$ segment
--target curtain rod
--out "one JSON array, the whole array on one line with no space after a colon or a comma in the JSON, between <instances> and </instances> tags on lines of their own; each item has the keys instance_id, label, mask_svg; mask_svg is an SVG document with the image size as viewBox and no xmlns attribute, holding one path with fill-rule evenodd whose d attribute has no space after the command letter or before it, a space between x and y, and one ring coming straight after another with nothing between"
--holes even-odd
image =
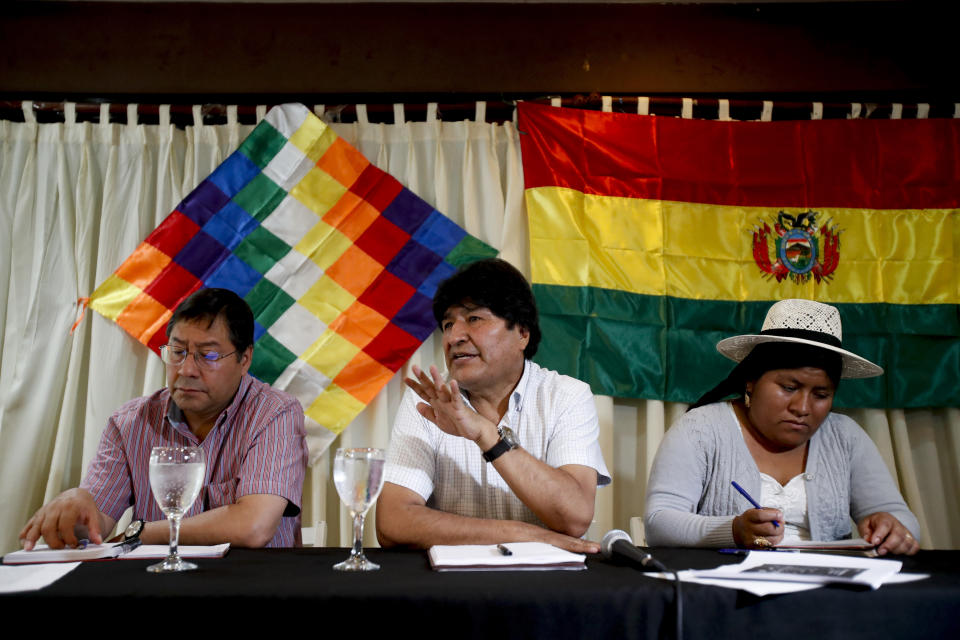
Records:
<instances>
[{"instance_id":1,"label":"curtain rod","mask_svg":"<svg viewBox=\"0 0 960 640\"><path fill-rule=\"evenodd\" d=\"M765 110L773 110L765 119L782 120L809 119L813 117L832 119L853 117L872 118L960 117L960 103L904 103L870 100L854 102L799 100L771 100L709 97L600 95L594 93L569 96L531 98L529 102L576 108L601 109L606 103L611 111L714 119L727 117L739 120L760 120ZM493 122L512 120L517 100L495 100L435 102L363 102L359 99L354 102L343 104L318 105L305 103L312 108L322 107L325 119L334 122L352 122L357 120L357 104L363 104L370 122L394 123L395 104L402 104L405 120L424 121L430 109L435 109L438 119L451 121L475 118L478 101L485 104L485 120ZM246 124L256 124L258 108L267 108L274 105L205 103L200 105L200 114L205 124L225 123L230 108L235 106L238 120ZM127 122L128 102L97 101L73 102L78 121L98 121L103 103L107 104L111 122ZM41 101L33 101L30 108L41 122L60 122L69 101ZM170 103L171 122L180 126L193 125L195 104L180 104ZM0 100L0 119L23 120L23 101ZM160 103L137 103L130 101L144 122L156 121L160 112ZM686 107L694 112L688 115L682 112Z\"/></svg>"}]
</instances>

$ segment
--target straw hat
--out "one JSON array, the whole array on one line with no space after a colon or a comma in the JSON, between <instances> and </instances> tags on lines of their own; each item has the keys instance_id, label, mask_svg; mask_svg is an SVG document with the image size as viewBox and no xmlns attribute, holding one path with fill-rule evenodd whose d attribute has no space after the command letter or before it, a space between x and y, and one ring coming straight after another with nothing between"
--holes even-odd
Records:
<instances>
[{"instance_id":1,"label":"straw hat","mask_svg":"<svg viewBox=\"0 0 960 640\"><path fill-rule=\"evenodd\" d=\"M721 340L717 345L718 352L737 362L743 361L756 344L768 342L784 342L804 344L823 348L841 354L843 363L841 378L865 378L879 376L884 372L881 367L853 353L841 348L842 340L841 318L837 308L823 303L801 299L786 299L778 302L771 306L767 313L760 333L736 336Z\"/></svg>"}]
</instances>

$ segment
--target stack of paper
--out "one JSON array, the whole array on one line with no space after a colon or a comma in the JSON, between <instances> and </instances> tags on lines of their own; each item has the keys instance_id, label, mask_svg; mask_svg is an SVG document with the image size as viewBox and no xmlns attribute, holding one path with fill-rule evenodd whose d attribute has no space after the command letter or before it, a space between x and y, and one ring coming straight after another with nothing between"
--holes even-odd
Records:
<instances>
[{"instance_id":1,"label":"stack of paper","mask_svg":"<svg viewBox=\"0 0 960 640\"><path fill-rule=\"evenodd\" d=\"M500 545L436 545L430 548L429 556L432 567L437 571L477 571L500 570L580 570L585 569L585 556L564 550L545 543L533 542L520 542ZM512 555L505 555L499 547L505 547Z\"/></svg>"},{"instance_id":2,"label":"stack of paper","mask_svg":"<svg viewBox=\"0 0 960 640\"><path fill-rule=\"evenodd\" d=\"M751 551L742 563L722 566L710 570L692 571L693 577L728 580L765 581L796 583L809 583L820 585L831 583L864 584L876 589L900 571L901 561L820 554L800 554L766 551Z\"/></svg>"}]
</instances>

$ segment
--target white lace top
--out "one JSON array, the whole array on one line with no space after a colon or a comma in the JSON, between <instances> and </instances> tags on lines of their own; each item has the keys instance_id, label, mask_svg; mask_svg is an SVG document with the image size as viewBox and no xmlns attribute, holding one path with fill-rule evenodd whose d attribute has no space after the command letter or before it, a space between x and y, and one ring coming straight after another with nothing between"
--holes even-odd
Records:
<instances>
[{"instance_id":1,"label":"white lace top","mask_svg":"<svg viewBox=\"0 0 960 640\"><path fill-rule=\"evenodd\" d=\"M760 471L761 487L760 504L764 507L780 509L785 515L783 544L794 541L811 539L807 509L806 480L806 474L802 473L795 476L784 487L772 477Z\"/></svg>"}]
</instances>

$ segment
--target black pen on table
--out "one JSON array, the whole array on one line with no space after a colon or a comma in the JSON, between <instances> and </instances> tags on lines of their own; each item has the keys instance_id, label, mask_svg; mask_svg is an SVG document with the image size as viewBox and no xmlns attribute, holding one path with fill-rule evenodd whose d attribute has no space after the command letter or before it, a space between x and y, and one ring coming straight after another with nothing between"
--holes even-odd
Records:
<instances>
[{"instance_id":1,"label":"black pen on table","mask_svg":"<svg viewBox=\"0 0 960 640\"><path fill-rule=\"evenodd\" d=\"M731 481L732 486L753 505L754 508L758 509L762 509L761 505L752 497L735 481ZM780 527L779 523L777 520L773 520L774 527Z\"/></svg>"},{"instance_id":2,"label":"black pen on table","mask_svg":"<svg viewBox=\"0 0 960 640\"><path fill-rule=\"evenodd\" d=\"M510 556L512 555L512 551L503 544L499 544L498 543L497 548L501 555L506 556Z\"/></svg>"}]
</instances>

